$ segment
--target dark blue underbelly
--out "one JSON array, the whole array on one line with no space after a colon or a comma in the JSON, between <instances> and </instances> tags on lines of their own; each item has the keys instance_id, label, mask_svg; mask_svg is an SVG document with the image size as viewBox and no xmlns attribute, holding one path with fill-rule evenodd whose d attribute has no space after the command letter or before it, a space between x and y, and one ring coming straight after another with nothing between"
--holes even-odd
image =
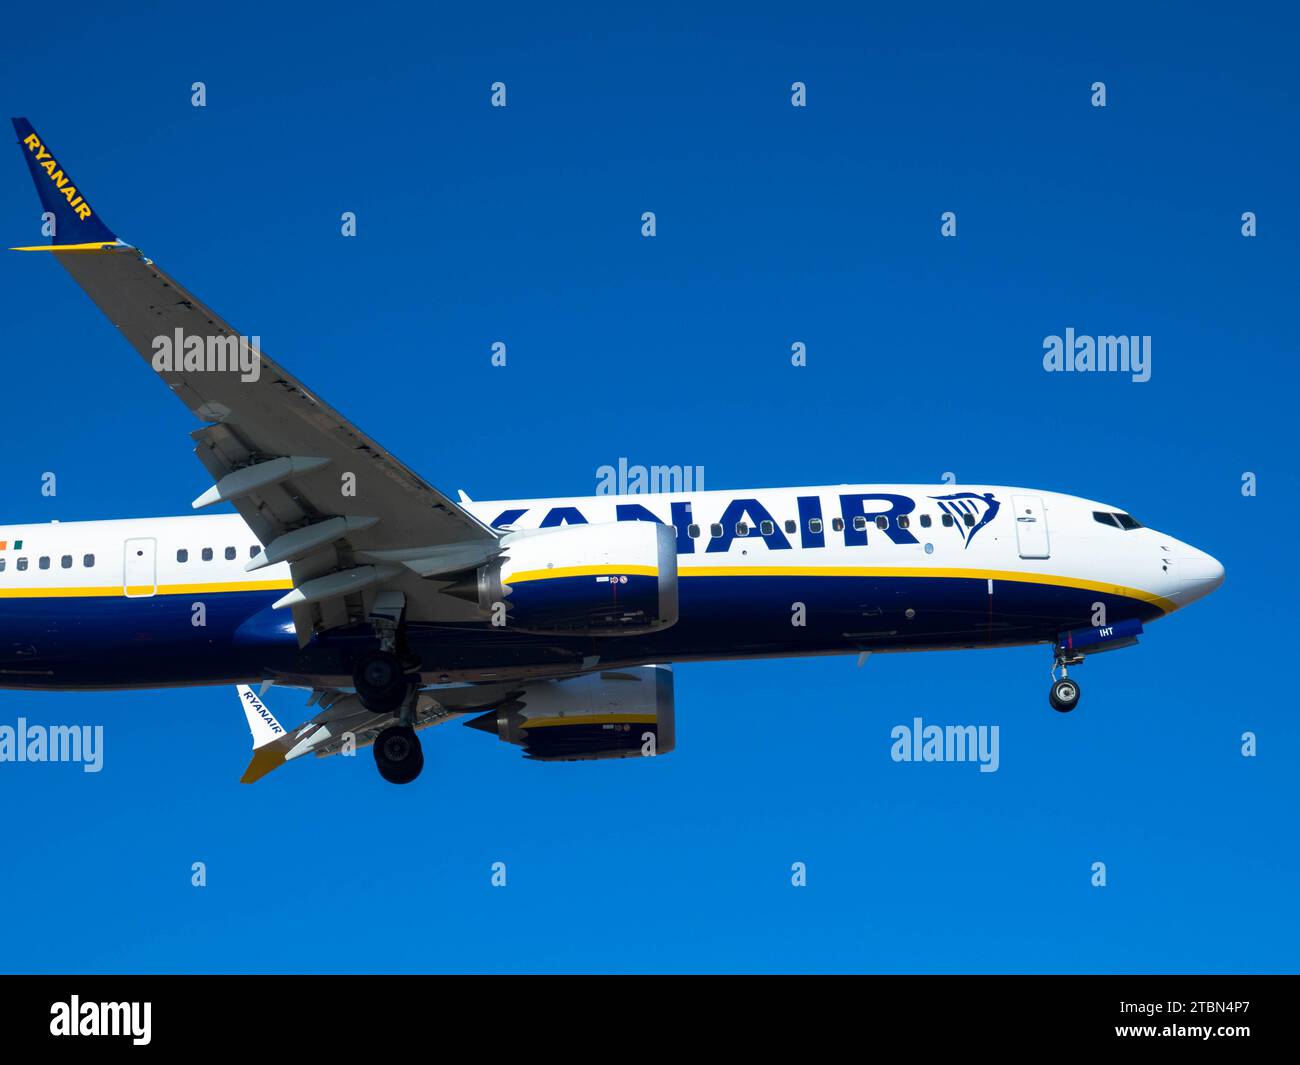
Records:
<instances>
[{"instance_id":1,"label":"dark blue underbelly","mask_svg":"<svg viewBox=\"0 0 1300 1065\"><path fill-rule=\"evenodd\" d=\"M646 636L594 638L516 633L487 626L412 625L407 638L428 673L535 667L566 668L596 654L604 661L653 661L1010 645L1052 640L1063 630L1090 624L1095 602L1104 603L1111 623L1133 617L1147 622L1162 612L1147 602L1085 589L998 580L990 598L986 579L846 576L762 576L691 577L680 580L680 620L672 628ZM0 688L123 688L230 683L275 673L348 676L350 656L373 639L366 628L332 632L299 649L287 611L269 610L280 591L205 594L206 625L193 624L195 596L36 598L0 598Z\"/></svg>"}]
</instances>

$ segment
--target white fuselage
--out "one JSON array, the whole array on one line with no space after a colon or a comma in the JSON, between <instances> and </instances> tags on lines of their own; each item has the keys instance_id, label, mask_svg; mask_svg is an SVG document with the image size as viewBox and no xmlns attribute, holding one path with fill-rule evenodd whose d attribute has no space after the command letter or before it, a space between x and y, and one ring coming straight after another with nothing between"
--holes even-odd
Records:
<instances>
[{"instance_id":1,"label":"white fuselage","mask_svg":"<svg viewBox=\"0 0 1300 1065\"><path fill-rule=\"evenodd\" d=\"M1149 621L1207 594L1223 580L1222 567L1208 555L1170 536L1118 520L1128 516L1113 507L1057 493L997 486L849 485L465 503L482 522L512 531L646 519L676 526L683 617L656 642L619 645L605 660L659 659L824 653L1026 642L1049 638L1051 626L1088 625L1096 603ZM136 626L154 653L164 654L173 638L182 657L223 656L227 637L293 585L287 564L245 568L262 547L239 516L219 515L0 526L0 685L37 686L48 672L51 686L115 686L77 663L77 641ZM203 633L206 642L196 647L194 633L169 631L198 602L207 610L228 603L222 629ZM816 602L826 623L801 632L788 621L794 602ZM249 667L194 669L194 683L213 683ZM1037 611L1050 619L1040 633L1018 620ZM433 670L444 676L473 678L480 666ZM489 632L474 657L492 669ZM170 601L165 620L147 604ZM996 629L1004 616L1013 619L1003 640ZM126 686L141 684L138 669L126 675ZM165 683L185 683L184 675L169 674Z\"/></svg>"}]
</instances>

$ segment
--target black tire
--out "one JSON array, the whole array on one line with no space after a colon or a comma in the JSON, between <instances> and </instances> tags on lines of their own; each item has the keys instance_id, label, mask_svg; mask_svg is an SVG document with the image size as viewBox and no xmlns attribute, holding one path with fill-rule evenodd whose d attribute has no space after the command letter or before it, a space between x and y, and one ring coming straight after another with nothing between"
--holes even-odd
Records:
<instances>
[{"instance_id":1,"label":"black tire","mask_svg":"<svg viewBox=\"0 0 1300 1065\"><path fill-rule=\"evenodd\" d=\"M419 776L424 764L422 748L419 738L413 729L408 726L396 725L383 730L376 739L373 747L377 768L383 779L392 784L404 784L412 782Z\"/></svg>"},{"instance_id":2,"label":"black tire","mask_svg":"<svg viewBox=\"0 0 1300 1065\"><path fill-rule=\"evenodd\" d=\"M393 654L382 651L370 651L361 655L355 662L353 680L359 698L365 708L375 713L393 713L400 709L408 693L408 683L400 660Z\"/></svg>"},{"instance_id":3,"label":"black tire","mask_svg":"<svg viewBox=\"0 0 1300 1065\"><path fill-rule=\"evenodd\" d=\"M1080 691L1077 683L1067 677L1055 681L1049 692L1049 701L1053 709L1062 713L1070 712L1077 706L1080 696Z\"/></svg>"}]
</instances>

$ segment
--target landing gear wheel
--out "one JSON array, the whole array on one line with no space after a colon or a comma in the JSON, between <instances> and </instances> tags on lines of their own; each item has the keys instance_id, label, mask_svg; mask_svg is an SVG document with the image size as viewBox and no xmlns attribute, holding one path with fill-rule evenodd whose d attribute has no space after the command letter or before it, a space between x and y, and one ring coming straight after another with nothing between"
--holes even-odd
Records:
<instances>
[{"instance_id":1,"label":"landing gear wheel","mask_svg":"<svg viewBox=\"0 0 1300 1065\"><path fill-rule=\"evenodd\" d=\"M1080 696L1080 691L1077 683L1066 677L1054 681L1049 692L1049 702L1056 711L1063 713L1072 711L1078 703Z\"/></svg>"},{"instance_id":2,"label":"landing gear wheel","mask_svg":"<svg viewBox=\"0 0 1300 1065\"><path fill-rule=\"evenodd\" d=\"M377 768L383 779L392 784L404 784L412 782L421 772L424 762L421 743L413 728L403 725L395 725L384 729L377 738L373 746Z\"/></svg>"},{"instance_id":3,"label":"landing gear wheel","mask_svg":"<svg viewBox=\"0 0 1300 1065\"><path fill-rule=\"evenodd\" d=\"M408 685L401 662L396 655L385 651L371 651L363 654L356 661L353 679L357 695L365 708L374 713L397 713L407 695Z\"/></svg>"}]
</instances>

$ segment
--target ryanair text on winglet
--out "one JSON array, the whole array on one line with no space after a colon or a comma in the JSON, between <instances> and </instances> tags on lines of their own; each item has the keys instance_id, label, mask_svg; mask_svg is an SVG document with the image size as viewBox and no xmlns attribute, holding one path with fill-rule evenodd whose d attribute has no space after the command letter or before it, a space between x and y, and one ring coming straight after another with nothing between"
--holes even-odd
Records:
<instances>
[{"instance_id":1,"label":"ryanair text on winglet","mask_svg":"<svg viewBox=\"0 0 1300 1065\"><path fill-rule=\"evenodd\" d=\"M29 134L22 142L35 157L38 164L43 168L79 218L84 221L92 217L92 212L88 205L44 146L37 135Z\"/></svg>"}]
</instances>

